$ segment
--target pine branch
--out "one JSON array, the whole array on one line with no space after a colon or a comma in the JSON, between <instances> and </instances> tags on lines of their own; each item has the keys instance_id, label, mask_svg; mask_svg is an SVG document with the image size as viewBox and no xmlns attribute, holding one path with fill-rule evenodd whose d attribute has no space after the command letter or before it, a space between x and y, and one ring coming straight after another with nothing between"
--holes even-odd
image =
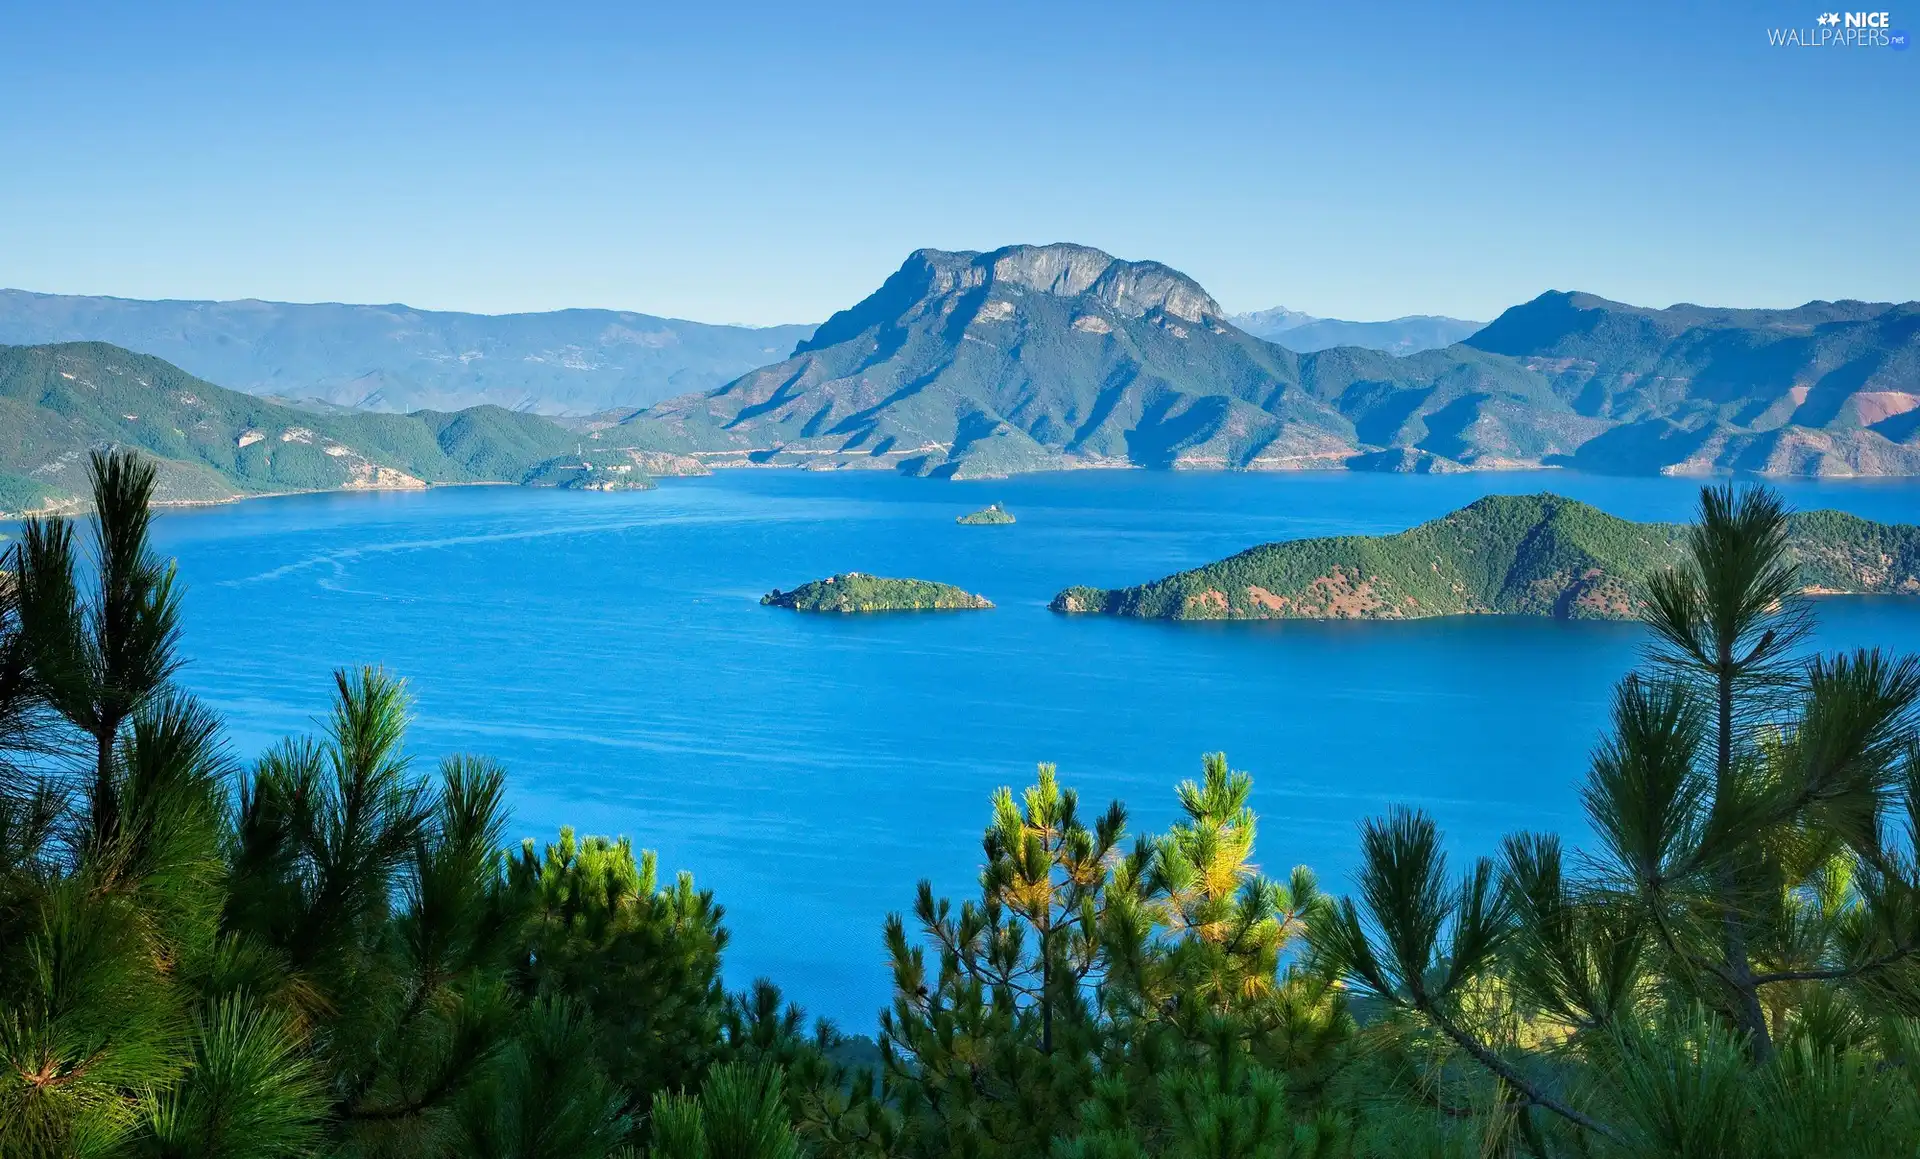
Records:
<instances>
[{"instance_id":1,"label":"pine branch","mask_svg":"<svg viewBox=\"0 0 1920 1159\"><path fill-rule=\"evenodd\" d=\"M1440 1013L1430 1004L1423 1004L1422 1011L1441 1031L1483 1066L1521 1094L1527 1103L1547 1110L1618 1145L1625 1145L1625 1138L1618 1130L1589 1116L1568 1104L1547 1093L1485 1045Z\"/></svg>"},{"instance_id":2,"label":"pine branch","mask_svg":"<svg viewBox=\"0 0 1920 1159\"><path fill-rule=\"evenodd\" d=\"M1796 981L1842 981L1860 977L1897 964L1908 957L1920 952L1920 946L1905 944L1867 961L1850 966L1767 972L1753 975L1751 981L1754 986Z\"/></svg>"}]
</instances>

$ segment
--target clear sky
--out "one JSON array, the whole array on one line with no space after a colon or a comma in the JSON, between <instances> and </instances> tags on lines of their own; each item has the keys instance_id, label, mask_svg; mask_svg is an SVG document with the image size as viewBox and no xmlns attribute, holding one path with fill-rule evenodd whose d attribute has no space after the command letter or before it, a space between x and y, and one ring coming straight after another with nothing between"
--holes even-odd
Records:
<instances>
[{"instance_id":1,"label":"clear sky","mask_svg":"<svg viewBox=\"0 0 1920 1159\"><path fill-rule=\"evenodd\" d=\"M1814 3L1587 3L1256 4L905 0L889 4L687 2L674 4L153 3L0 0L0 286L130 296L391 302L491 312L605 305L711 321L816 321L872 290L913 249L1070 240L1172 265L1198 278L1231 311L1274 305L1362 320L1423 311L1484 319L1547 288L1582 289L1642 304L1788 305L1814 298L1920 298L1920 50L1769 48L1768 27L1817 28ZM1920 30L1919 7L1891 12L1893 27Z\"/></svg>"}]
</instances>

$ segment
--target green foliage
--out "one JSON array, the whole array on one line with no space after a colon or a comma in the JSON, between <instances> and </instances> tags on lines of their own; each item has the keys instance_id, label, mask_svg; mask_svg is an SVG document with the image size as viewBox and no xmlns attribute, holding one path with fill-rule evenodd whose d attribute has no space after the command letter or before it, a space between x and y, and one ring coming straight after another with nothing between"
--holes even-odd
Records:
<instances>
[{"instance_id":1,"label":"green foliage","mask_svg":"<svg viewBox=\"0 0 1920 1159\"><path fill-rule=\"evenodd\" d=\"M712 1070L696 1096L683 1093L661 1097L656 1104L651 1155L661 1159L800 1159L800 1142L789 1122L782 1073L771 1066L729 1063Z\"/></svg>"},{"instance_id":2,"label":"green foliage","mask_svg":"<svg viewBox=\"0 0 1920 1159\"><path fill-rule=\"evenodd\" d=\"M99 342L0 347L0 473L0 510L20 511L49 497L80 498L86 491L86 447L111 446L138 450L160 469L154 497L169 500L211 500L253 493L331 489L373 481L376 467L428 482L520 481L546 461L573 449L577 437L543 418L487 405L449 414L427 411L404 415L356 411L309 411L221 388L156 358Z\"/></svg>"},{"instance_id":3,"label":"green foliage","mask_svg":"<svg viewBox=\"0 0 1920 1159\"><path fill-rule=\"evenodd\" d=\"M881 1156L899 1154L903 1124L897 1110L886 1100L877 1076L881 1053L870 1039L847 1039L825 1020L817 1021L810 1034L803 1033L804 1012L794 1004L783 1005L779 988L766 979L758 979L747 993L729 998L722 1054L729 1062L771 1067L786 1077L783 1089L789 1118L804 1147L814 1154Z\"/></svg>"},{"instance_id":4,"label":"green foliage","mask_svg":"<svg viewBox=\"0 0 1920 1159\"><path fill-rule=\"evenodd\" d=\"M761 598L762 605L814 612L860 613L908 610L990 609L994 605L984 598L947 584L913 579L894 579L850 572L805 584L786 593L776 589Z\"/></svg>"},{"instance_id":5,"label":"green foliage","mask_svg":"<svg viewBox=\"0 0 1920 1159\"><path fill-rule=\"evenodd\" d=\"M138 1129L140 1093L173 1083L187 1062L180 1047L188 1024L185 1004L153 967L154 955L168 948L157 944L134 903L119 893L94 893L86 880L73 877L46 884L34 895L14 897L10 924L25 928L26 936L1 947L0 1062L0 1152L28 1157L106 1153Z\"/></svg>"},{"instance_id":6,"label":"green foliage","mask_svg":"<svg viewBox=\"0 0 1920 1159\"><path fill-rule=\"evenodd\" d=\"M484 758L449 757L431 778L415 775L404 744L409 701L403 683L374 668L341 673L322 737L286 740L242 771L225 755L216 718L171 683L178 602L172 571L146 544L154 470L124 452L94 457L94 549L84 557L64 520L31 522L0 583L0 1088L0 1153L26 1157L84 1155L605 1155L639 1141L633 1108L697 1078L720 1046L719 910L685 878L657 895L627 857L584 869L562 858L552 877L508 859L503 771Z\"/></svg>"},{"instance_id":7,"label":"green foliage","mask_svg":"<svg viewBox=\"0 0 1920 1159\"><path fill-rule=\"evenodd\" d=\"M150 1137L139 1146L145 1155L186 1158L199 1156L262 1159L310 1154L322 1140L321 1124L326 1112L324 1094L292 1016L236 995L209 1001L197 1020L190 1057L179 1083L151 1094L141 1109Z\"/></svg>"},{"instance_id":8,"label":"green foliage","mask_svg":"<svg viewBox=\"0 0 1920 1159\"><path fill-rule=\"evenodd\" d=\"M461 1154L488 1159L599 1159L616 1151L631 1134L632 1120L624 1111L625 1093L596 1065L596 1026L565 997L535 999L524 1011L517 1032L486 1073L465 1095L460 1111L462 1133Z\"/></svg>"},{"instance_id":9,"label":"green foliage","mask_svg":"<svg viewBox=\"0 0 1920 1159\"><path fill-rule=\"evenodd\" d=\"M699 1076L716 1056L726 1004L719 978L720 957L727 941L720 907L683 872L665 889L658 886L655 854L647 852L636 862L630 842L594 836L577 842L571 829L567 829L538 856L531 841L525 842L510 868L510 889L525 920L514 986L526 995L567 995L593 1017L595 1049L608 1076L635 1098L633 1109L644 1113L647 1093L683 1086Z\"/></svg>"},{"instance_id":10,"label":"green foliage","mask_svg":"<svg viewBox=\"0 0 1920 1159\"><path fill-rule=\"evenodd\" d=\"M0 471L0 517L37 510L53 497L53 492L43 485L27 477Z\"/></svg>"},{"instance_id":11,"label":"green foliage","mask_svg":"<svg viewBox=\"0 0 1920 1159\"><path fill-rule=\"evenodd\" d=\"M1543 495L1486 497L1454 513L1398 534L1307 539L1262 545L1209 565L1128 589L1067 588L1055 597L1052 610L1166 619L1405 618L1483 613L1548 616L1565 619L1627 619L1641 615L1650 594L1646 582L1686 565L1691 532L1681 525L1632 523L1575 500ZM1795 593L1920 593L1920 526L1880 524L1831 511L1789 516L1782 512L1783 561L1795 568Z\"/></svg>"},{"instance_id":12,"label":"green foliage","mask_svg":"<svg viewBox=\"0 0 1920 1159\"><path fill-rule=\"evenodd\" d=\"M29 519L16 557L21 635L45 703L93 741L93 777L88 787L89 839L103 851L122 842L122 804L112 756L124 724L161 692L173 671L178 612L172 563L163 563L146 547L155 469L126 452L92 454L95 582L84 596L80 592L71 526L64 520Z\"/></svg>"},{"instance_id":13,"label":"green foliage","mask_svg":"<svg viewBox=\"0 0 1920 1159\"><path fill-rule=\"evenodd\" d=\"M1041 765L1037 783L1017 799L1007 787L994 794L994 821L984 834L980 902L965 902L957 914L923 881L914 914L939 956L938 973L928 978L923 947L910 944L901 917L889 917L884 935L893 964L896 998L881 1018L881 1042L890 1077L903 1085L903 1104L932 1138L953 1146L957 1127L978 1132L995 1153L1032 1154L1044 1149L1089 1092L1100 1031L1098 1012L1089 1005L1086 982L1107 966L1100 935L1114 855L1124 834L1125 813L1116 802L1090 829L1079 816L1077 793L1060 788L1052 765Z\"/></svg>"},{"instance_id":14,"label":"green foliage","mask_svg":"<svg viewBox=\"0 0 1920 1159\"><path fill-rule=\"evenodd\" d=\"M1653 631L1647 671L1624 680L1583 795L1598 847L1569 872L1556 839L1525 834L1508 840L1499 876L1484 862L1457 883L1448 882L1433 822L1404 810L1365 827L1361 896L1315 924L1317 960L1438 1043L1421 1083L1434 1090L1459 1081L1461 1058L1522 1107L1560 1120L1532 1128L1556 1147L1597 1146L1602 1154L1719 1156L1828 1153L1840 1148L1907 1153L1920 1144L1913 1083L1881 1064L1903 1060L1912 1029L1920 872L1911 853L1920 777L1920 663L1868 651L1825 657L1800 654L1809 623L1785 509L1770 492L1707 488L1678 565L1650 576L1643 619Z\"/></svg>"},{"instance_id":15,"label":"green foliage","mask_svg":"<svg viewBox=\"0 0 1920 1159\"><path fill-rule=\"evenodd\" d=\"M961 525L1009 525L1016 522L1015 517L1000 504L994 503L983 509L957 517L955 522Z\"/></svg>"},{"instance_id":16,"label":"green foliage","mask_svg":"<svg viewBox=\"0 0 1920 1159\"><path fill-rule=\"evenodd\" d=\"M505 772L483 757L451 756L423 777L407 756L405 684L376 668L340 673L320 736L285 740L243 770L226 755L214 716L173 685L173 574L146 545L152 473L127 456L99 456L92 551L59 519L31 524L0 584L0 1153L12 1156L414 1156L822 1159L1500 1156L1893 1157L1920 1147L1920 662L1869 652L1809 657L1792 518L1770 494L1708 489L1696 524L1676 534L1678 560L1646 580L1647 666L1622 682L1583 790L1594 846L1572 854L1552 835L1520 833L1456 873L1434 820L1404 807L1363 824L1356 896L1330 900L1304 867L1277 881L1259 868L1253 779L1215 752L1175 792L1179 818L1163 833L1130 838L1121 804L1090 815L1049 764L1026 790L994 793L975 897L955 905L921 882L912 911L885 924L895 992L875 1044L814 1024L768 980L728 997L719 983L727 935L715 899L618 837L506 845Z\"/></svg>"},{"instance_id":17,"label":"green foliage","mask_svg":"<svg viewBox=\"0 0 1920 1159\"><path fill-rule=\"evenodd\" d=\"M1351 1030L1342 1001L1322 981L1282 962L1283 947L1324 904L1304 870L1285 886L1268 881L1251 866L1255 822L1247 803L1252 781L1216 753L1179 793L1186 819L1163 838L1125 842L1125 814L1117 802L1089 825L1050 765L1021 797L1001 789L984 840L980 899L954 909L922 883L914 911L926 944L913 944L900 917L889 918L886 936L894 967L896 1000L881 1022L887 1086L901 1109L904 1139L913 1153L1037 1154L1062 1141L1074 1155L1157 1154L1177 1138L1180 1146L1218 1144L1221 1154L1277 1154L1275 1139L1293 1140L1297 1123L1281 1110L1288 1090L1312 1091L1322 1083ZM938 953L938 973L928 976L927 949Z\"/></svg>"}]
</instances>

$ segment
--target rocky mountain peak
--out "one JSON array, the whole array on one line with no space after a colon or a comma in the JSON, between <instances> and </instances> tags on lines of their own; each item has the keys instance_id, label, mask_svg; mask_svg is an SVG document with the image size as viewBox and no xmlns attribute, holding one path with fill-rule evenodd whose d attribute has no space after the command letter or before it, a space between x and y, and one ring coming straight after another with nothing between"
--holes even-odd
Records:
<instances>
[{"instance_id":1,"label":"rocky mountain peak","mask_svg":"<svg viewBox=\"0 0 1920 1159\"><path fill-rule=\"evenodd\" d=\"M1200 285L1182 273L1158 262L1128 262L1094 248L1066 242L1044 245L1015 245L988 252L923 249L914 252L880 289L856 305L835 315L794 353L821 349L845 340L873 326L889 324L927 308L934 300L975 292L1041 293L1064 298L1090 297L1115 314L1135 318L1158 312L1193 324L1224 317L1222 309Z\"/></svg>"},{"instance_id":2,"label":"rocky mountain peak","mask_svg":"<svg viewBox=\"0 0 1920 1159\"><path fill-rule=\"evenodd\" d=\"M1095 248L1065 243L1038 246L1024 245L1012 246L974 257L970 265L983 271L988 282L1061 297L1091 296L1121 316L1138 317L1156 310L1194 323L1223 315L1220 307L1202 287L1185 275L1157 262L1124 261Z\"/></svg>"}]
</instances>

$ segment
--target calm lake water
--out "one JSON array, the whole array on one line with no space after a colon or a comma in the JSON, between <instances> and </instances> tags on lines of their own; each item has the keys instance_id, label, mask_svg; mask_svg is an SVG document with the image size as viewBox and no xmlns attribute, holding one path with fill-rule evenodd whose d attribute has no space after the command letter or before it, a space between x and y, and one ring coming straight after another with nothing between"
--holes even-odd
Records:
<instances>
[{"instance_id":1,"label":"calm lake water","mask_svg":"<svg viewBox=\"0 0 1920 1159\"><path fill-rule=\"evenodd\" d=\"M1359 819L1402 801L1431 810L1458 854L1486 853L1510 829L1582 830L1575 792L1614 683L1637 659L1638 628L1479 618L1408 623L1178 625L1053 616L1044 605L1063 585L1137 583L1271 539L1398 530L1489 493L1556 489L1634 519L1685 519L1698 487L1682 480L1589 478L1563 473L1419 477L1342 474L1279 476L1089 472L980 483L927 482L883 474L738 471L623 496L493 488L275 499L165 515L157 533L188 584L185 682L226 715L236 752L249 758L280 736L313 728L336 666L378 663L409 677L419 708L411 740L423 764L451 751L487 752L508 764L517 835L548 837L563 822L587 832L628 834L718 893L733 933L729 985L769 974L812 1011L865 1031L888 996L881 918L909 906L919 878L956 897L971 890L991 790L1028 784L1036 761L1054 761L1090 807L1125 799L1137 828L1161 828L1174 812L1172 788L1216 748L1256 776L1260 863L1272 873L1308 862L1332 888L1347 887ZM848 569L951 581L997 601L990 612L827 618L758 607L763 592ZM1825 600L1820 644L1920 650L1920 600ZM1909 523L1920 518L1920 487L1910 483L1790 484L1793 501ZM953 516L998 499L1018 515L1014 527L960 528Z\"/></svg>"}]
</instances>

